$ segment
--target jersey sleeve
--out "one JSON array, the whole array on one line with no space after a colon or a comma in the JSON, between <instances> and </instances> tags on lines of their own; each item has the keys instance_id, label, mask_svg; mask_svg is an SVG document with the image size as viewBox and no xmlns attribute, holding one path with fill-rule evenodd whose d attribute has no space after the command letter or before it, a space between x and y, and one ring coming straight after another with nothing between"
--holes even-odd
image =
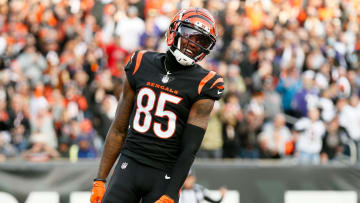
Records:
<instances>
[{"instance_id":1,"label":"jersey sleeve","mask_svg":"<svg viewBox=\"0 0 360 203\"><path fill-rule=\"evenodd\" d=\"M126 65L124 69L126 74L127 79L129 82L129 83L134 90L136 89L136 79L135 81L136 74L140 67L141 62L143 55L146 51L138 51L134 52L129 61Z\"/></svg>"},{"instance_id":2,"label":"jersey sleeve","mask_svg":"<svg viewBox=\"0 0 360 203\"><path fill-rule=\"evenodd\" d=\"M219 75L212 71L210 71L201 81L199 84L198 91L199 96L198 97L197 99L209 99L218 100L222 97L224 89L224 82L223 78Z\"/></svg>"}]
</instances>

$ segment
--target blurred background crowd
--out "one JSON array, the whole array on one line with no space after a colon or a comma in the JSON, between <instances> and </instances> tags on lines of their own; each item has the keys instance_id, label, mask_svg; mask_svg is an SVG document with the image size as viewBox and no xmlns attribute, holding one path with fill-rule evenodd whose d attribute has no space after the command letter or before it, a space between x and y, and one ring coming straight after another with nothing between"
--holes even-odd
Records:
<instances>
[{"instance_id":1,"label":"blurred background crowd","mask_svg":"<svg viewBox=\"0 0 360 203\"><path fill-rule=\"evenodd\" d=\"M114 116L124 77L123 68L134 50L143 49L165 52L167 48L164 37L170 21L180 8L203 7L209 10L217 20L217 42L212 53L200 63L204 68L218 72L225 78L225 97L215 105L198 158L291 159L303 163L321 164L334 160L352 160L360 150L357 150L360 140L360 36L359 32L360 18L360 0L138 0L0 0L0 161L17 158L33 161L43 161L63 157L74 161L84 158L96 158L100 156L105 136Z\"/></svg>"}]
</instances>

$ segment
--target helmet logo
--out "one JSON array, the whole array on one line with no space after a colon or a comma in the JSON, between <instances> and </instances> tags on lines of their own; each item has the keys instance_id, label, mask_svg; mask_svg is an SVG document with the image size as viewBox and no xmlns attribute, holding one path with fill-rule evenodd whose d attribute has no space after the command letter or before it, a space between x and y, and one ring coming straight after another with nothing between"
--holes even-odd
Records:
<instances>
[{"instance_id":1,"label":"helmet logo","mask_svg":"<svg viewBox=\"0 0 360 203\"><path fill-rule=\"evenodd\" d=\"M202 23L198 21L196 21L195 23L195 27L196 26L200 28L208 33L210 33L210 28Z\"/></svg>"}]
</instances>

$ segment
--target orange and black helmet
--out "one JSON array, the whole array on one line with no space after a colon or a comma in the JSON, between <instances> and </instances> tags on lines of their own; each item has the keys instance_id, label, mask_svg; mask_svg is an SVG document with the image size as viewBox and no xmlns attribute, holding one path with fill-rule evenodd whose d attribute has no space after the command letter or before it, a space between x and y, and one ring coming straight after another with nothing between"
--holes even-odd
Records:
<instances>
[{"instance_id":1,"label":"orange and black helmet","mask_svg":"<svg viewBox=\"0 0 360 203\"><path fill-rule=\"evenodd\" d=\"M214 46L216 42L216 29L214 17L205 9L201 8L190 8L179 11L172 20L166 35L167 44L170 48L171 53L175 56L179 63L183 65L191 65L198 61L202 60L210 51ZM181 47L180 38L186 39L194 44L200 48L198 53L194 54L186 53L185 49Z\"/></svg>"}]
</instances>

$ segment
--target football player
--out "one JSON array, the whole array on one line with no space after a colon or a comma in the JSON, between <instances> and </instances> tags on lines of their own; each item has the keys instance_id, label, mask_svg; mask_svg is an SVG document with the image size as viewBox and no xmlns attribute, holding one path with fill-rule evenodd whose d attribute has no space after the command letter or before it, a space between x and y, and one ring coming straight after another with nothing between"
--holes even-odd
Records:
<instances>
[{"instance_id":1,"label":"football player","mask_svg":"<svg viewBox=\"0 0 360 203\"><path fill-rule=\"evenodd\" d=\"M220 99L224 89L223 78L214 72L204 69L196 63L204 58L214 46L216 41L216 35L215 20L207 10L200 8L193 8L179 11L172 20L166 34L167 42L169 49L166 53L161 53L146 51L136 51L125 68L126 76L123 92L116 111L116 115L107 135L97 177L94 179L91 198L92 203L153 203L177 203L179 198L179 191L186 177L201 143L206 129L210 113L213 107L214 101ZM105 185L106 179L114 163L119 156L118 162L106 190Z\"/></svg>"}]
</instances>

